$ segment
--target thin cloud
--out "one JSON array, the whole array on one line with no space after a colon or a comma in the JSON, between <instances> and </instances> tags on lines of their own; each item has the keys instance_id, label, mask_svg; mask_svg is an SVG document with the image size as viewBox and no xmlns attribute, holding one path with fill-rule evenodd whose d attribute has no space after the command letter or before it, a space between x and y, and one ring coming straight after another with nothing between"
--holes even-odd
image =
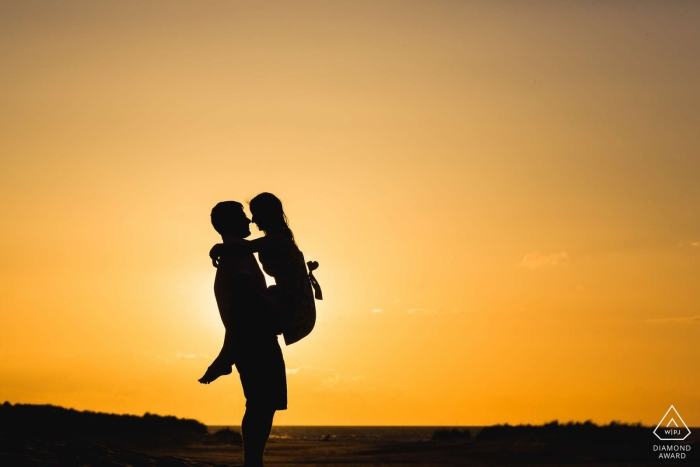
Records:
<instances>
[{"instance_id":1,"label":"thin cloud","mask_svg":"<svg viewBox=\"0 0 700 467\"><path fill-rule=\"evenodd\" d=\"M344 375L340 374L335 371L331 370L331 373L326 376L321 382L322 386L328 389L332 389L336 388L341 385L344 385L356 383L364 379L364 376L354 375Z\"/></svg>"},{"instance_id":2,"label":"thin cloud","mask_svg":"<svg viewBox=\"0 0 700 467\"><path fill-rule=\"evenodd\" d=\"M332 369L322 368L314 366L299 366L301 367L293 368L286 368L286 374L297 374L302 370L308 371L308 370L312 371L329 372L334 372L336 371Z\"/></svg>"},{"instance_id":3,"label":"thin cloud","mask_svg":"<svg viewBox=\"0 0 700 467\"><path fill-rule=\"evenodd\" d=\"M321 387L328 389L333 389L341 385L358 382L364 378L363 376L352 376L339 374L336 370L328 368L323 368L312 366L301 366L297 368L288 368L285 370L287 375L296 375L303 371L308 377L316 378Z\"/></svg>"},{"instance_id":4,"label":"thin cloud","mask_svg":"<svg viewBox=\"0 0 700 467\"><path fill-rule=\"evenodd\" d=\"M170 358L168 358L158 355L147 352L134 352L134 355L145 357L158 360L164 362L170 362Z\"/></svg>"},{"instance_id":5,"label":"thin cloud","mask_svg":"<svg viewBox=\"0 0 700 467\"><path fill-rule=\"evenodd\" d=\"M371 310L373 314L374 313L382 313L383 311L383 309L379 308L375 308Z\"/></svg>"},{"instance_id":6,"label":"thin cloud","mask_svg":"<svg viewBox=\"0 0 700 467\"><path fill-rule=\"evenodd\" d=\"M691 245L693 247L700 247L700 242L692 242Z\"/></svg>"},{"instance_id":7,"label":"thin cloud","mask_svg":"<svg viewBox=\"0 0 700 467\"><path fill-rule=\"evenodd\" d=\"M195 358L198 356L195 354L186 354L179 351L177 351L176 354L176 358L181 359L190 359Z\"/></svg>"},{"instance_id":8,"label":"thin cloud","mask_svg":"<svg viewBox=\"0 0 700 467\"><path fill-rule=\"evenodd\" d=\"M554 253L546 255L536 251L525 255L521 261L521 265L529 269L536 269L544 267L553 267L563 263L568 259L568 252Z\"/></svg>"},{"instance_id":9,"label":"thin cloud","mask_svg":"<svg viewBox=\"0 0 700 467\"><path fill-rule=\"evenodd\" d=\"M433 315L438 313L437 311L433 310L426 309L420 308L412 308L407 310L408 314L427 315Z\"/></svg>"},{"instance_id":10,"label":"thin cloud","mask_svg":"<svg viewBox=\"0 0 700 467\"><path fill-rule=\"evenodd\" d=\"M323 386L328 388L332 388L340 384L341 380L340 376L338 373L334 372L332 375L325 378L321 382Z\"/></svg>"},{"instance_id":11,"label":"thin cloud","mask_svg":"<svg viewBox=\"0 0 700 467\"><path fill-rule=\"evenodd\" d=\"M647 318L646 322L655 323L671 323L694 324L700 324L700 316L691 316L689 317L666 318L648 319Z\"/></svg>"}]
</instances>

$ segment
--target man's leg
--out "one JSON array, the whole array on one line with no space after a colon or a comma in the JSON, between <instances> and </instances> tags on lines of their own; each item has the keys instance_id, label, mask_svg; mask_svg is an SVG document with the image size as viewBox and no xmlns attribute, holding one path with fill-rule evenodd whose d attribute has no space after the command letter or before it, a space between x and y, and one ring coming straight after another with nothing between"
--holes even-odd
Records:
<instances>
[{"instance_id":1,"label":"man's leg","mask_svg":"<svg viewBox=\"0 0 700 467\"><path fill-rule=\"evenodd\" d=\"M244 453L244 467L258 467L263 466L263 457L265 446L270 434L275 412L275 409L256 407L247 407L242 422L242 430Z\"/></svg>"},{"instance_id":2,"label":"man's leg","mask_svg":"<svg viewBox=\"0 0 700 467\"><path fill-rule=\"evenodd\" d=\"M276 410L283 410L287 408L287 399L286 376L283 357L276 335L268 333L255 335L248 333L252 340L246 343L242 352L237 357L236 367L240 375L244 394L246 398L246 411L243 418L242 427L244 454L244 466L249 467L261 467L263 463L263 454L271 429Z\"/></svg>"}]
</instances>

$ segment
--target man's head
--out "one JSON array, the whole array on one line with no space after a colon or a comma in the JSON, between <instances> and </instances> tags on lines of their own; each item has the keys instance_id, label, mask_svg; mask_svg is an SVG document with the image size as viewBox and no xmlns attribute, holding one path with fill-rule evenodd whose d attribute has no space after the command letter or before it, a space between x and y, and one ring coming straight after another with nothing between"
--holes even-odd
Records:
<instances>
[{"instance_id":1,"label":"man's head","mask_svg":"<svg viewBox=\"0 0 700 467\"><path fill-rule=\"evenodd\" d=\"M245 238L250 235L250 221L244 212L242 204L234 201L224 201L217 204L211 211L211 221L214 228L222 237L230 237Z\"/></svg>"}]
</instances>

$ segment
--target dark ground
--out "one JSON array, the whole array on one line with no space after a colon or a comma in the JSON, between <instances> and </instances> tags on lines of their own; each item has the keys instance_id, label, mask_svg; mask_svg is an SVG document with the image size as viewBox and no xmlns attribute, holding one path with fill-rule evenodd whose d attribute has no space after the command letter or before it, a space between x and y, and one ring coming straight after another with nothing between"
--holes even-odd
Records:
<instances>
[{"instance_id":1,"label":"dark ground","mask_svg":"<svg viewBox=\"0 0 700 467\"><path fill-rule=\"evenodd\" d=\"M415 441L392 441L333 439L270 439L266 453L266 465L332 466L491 466L545 465L549 466L638 465L654 466L700 465L700 444L697 429L683 444L691 447L683 460L660 460L652 447L663 443L655 438L650 427L635 425L621 425L565 424L552 423L541 426L497 426L484 428L475 436L466 430L441 430L433 440ZM243 462L239 435L234 431L208 432L205 426L195 421L149 415L142 417L78 412L50 406L5 405L0 406L0 466L32 466L45 465L68 466L214 466L239 465Z\"/></svg>"}]
</instances>

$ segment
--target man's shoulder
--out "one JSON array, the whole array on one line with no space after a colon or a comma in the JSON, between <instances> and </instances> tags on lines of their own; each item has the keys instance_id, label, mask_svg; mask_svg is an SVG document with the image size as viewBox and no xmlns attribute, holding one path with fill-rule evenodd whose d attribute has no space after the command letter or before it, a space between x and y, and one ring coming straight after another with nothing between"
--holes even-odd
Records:
<instances>
[{"instance_id":1,"label":"man's shoulder","mask_svg":"<svg viewBox=\"0 0 700 467\"><path fill-rule=\"evenodd\" d=\"M258 268L257 261L252 253L241 253L239 254L231 254L220 257L219 268L225 268L223 269L232 271L241 270L247 270L253 268Z\"/></svg>"}]
</instances>

